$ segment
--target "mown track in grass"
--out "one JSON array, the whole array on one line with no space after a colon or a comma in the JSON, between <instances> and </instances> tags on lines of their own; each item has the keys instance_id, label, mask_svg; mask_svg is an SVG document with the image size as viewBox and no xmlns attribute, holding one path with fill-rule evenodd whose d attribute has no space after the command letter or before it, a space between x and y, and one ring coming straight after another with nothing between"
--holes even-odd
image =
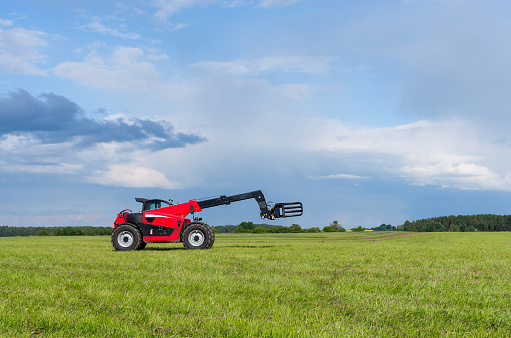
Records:
<instances>
[{"instance_id":1,"label":"mown track in grass","mask_svg":"<svg viewBox=\"0 0 511 338\"><path fill-rule=\"evenodd\" d=\"M61 237L0 238L0 336L14 337L33 336L50 337L73 336L128 337L302 337L367 336L511 336L508 278L511 274L511 233L433 233L385 238L389 233L332 233L328 234L219 234L212 250L188 251L179 244L150 244L144 251L114 252L107 237Z\"/></svg>"},{"instance_id":2,"label":"mown track in grass","mask_svg":"<svg viewBox=\"0 0 511 338\"><path fill-rule=\"evenodd\" d=\"M278 240L285 241L308 241L312 242L317 241L323 241L327 240L334 241L368 241L393 238L405 236L419 235L425 233L413 232L395 232L391 233L374 233L374 235L367 235L354 237L340 238L339 236L333 237L327 237L323 235L314 236L309 234L303 238L285 238L285 235L281 236L283 238L278 238ZM264 243L266 242L260 239L256 241L246 240L233 240L232 243L250 243L255 242L260 243ZM268 240L272 241L276 240L275 238L271 238Z\"/></svg>"}]
</instances>

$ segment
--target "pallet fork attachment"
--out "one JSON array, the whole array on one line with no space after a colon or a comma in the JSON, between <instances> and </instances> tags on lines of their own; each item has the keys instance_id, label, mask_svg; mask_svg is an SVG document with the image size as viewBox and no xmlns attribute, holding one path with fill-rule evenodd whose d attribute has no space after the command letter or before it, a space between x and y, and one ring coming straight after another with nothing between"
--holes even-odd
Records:
<instances>
[{"instance_id":1,"label":"pallet fork attachment","mask_svg":"<svg viewBox=\"0 0 511 338\"><path fill-rule=\"evenodd\" d=\"M286 203L277 203L273 206L271 210L271 214L276 218L280 218L293 217L301 216L303 213L303 206L301 202L290 202Z\"/></svg>"}]
</instances>

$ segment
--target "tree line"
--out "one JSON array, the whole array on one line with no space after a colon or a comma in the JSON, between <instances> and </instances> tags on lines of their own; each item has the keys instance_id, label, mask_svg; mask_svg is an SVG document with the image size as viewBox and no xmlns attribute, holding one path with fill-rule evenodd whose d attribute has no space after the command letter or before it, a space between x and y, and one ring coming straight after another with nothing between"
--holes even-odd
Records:
<instances>
[{"instance_id":1,"label":"tree line","mask_svg":"<svg viewBox=\"0 0 511 338\"><path fill-rule=\"evenodd\" d=\"M216 226L212 227L216 233L308 233L331 232L346 232L347 230L341 226L342 225L336 220L321 229L319 227L305 228L301 228L301 226L297 224L292 224L291 226L287 227L279 225L259 224L255 224L251 222L243 222L236 226L232 225ZM380 231L396 231L397 227L387 224L381 224L380 226L369 229L359 226L351 229L351 231L363 231L367 230Z\"/></svg>"},{"instance_id":2,"label":"tree line","mask_svg":"<svg viewBox=\"0 0 511 338\"><path fill-rule=\"evenodd\" d=\"M0 237L30 236L85 236L112 235L112 227L97 227L83 226L73 227L69 226L65 227L18 227L5 225L0 227Z\"/></svg>"},{"instance_id":3,"label":"tree line","mask_svg":"<svg viewBox=\"0 0 511 338\"><path fill-rule=\"evenodd\" d=\"M453 216L455 215L416 220L411 222L407 220L403 225L398 226L397 230L404 231L431 232L442 232L446 231L453 232L500 231L511 231L511 215L478 214L480 215L471 215L463 216L464 215Z\"/></svg>"},{"instance_id":4,"label":"tree line","mask_svg":"<svg viewBox=\"0 0 511 338\"><path fill-rule=\"evenodd\" d=\"M377 231L404 231L427 232L442 232L446 231L453 232L501 231L511 231L511 215L479 214L481 215L455 216L447 216L430 218L411 221L407 221L397 227L387 224L382 224L377 227L370 228L370 230ZM110 236L112 232L112 227L101 227L81 226L73 227L69 226L65 227L18 227L5 225L0 227L0 237L29 236L93 236L106 235ZM229 225L213 226L212 228L215 233L308 233L331 232L345 232L346 230L340 225L338 221L334 221L321 229L319 227L303 228L298 224L293 224L288 227L279 225L259 224L255 224L251 222L242 222L238 225ZM367 230L361 226L351 229L354 231L362 231Z\"/></svg>"},{"instance_id":5,"label":"tree line","mask_svg":"<svg viewBox=\"0 0 511 338\"><path fill-rule=\"evenodd\" d=\"M252 222L241 222L238 226L233 225L213 226L213 231L217 233L308 233L331 232L342 232L346 231L337 221L333 221L330 225L324 227L321 231L319 227L306 228L302 228L299 224L293 224L288 227L279 225L259 224L255 224Z\"/></svg>"}]
</instances>

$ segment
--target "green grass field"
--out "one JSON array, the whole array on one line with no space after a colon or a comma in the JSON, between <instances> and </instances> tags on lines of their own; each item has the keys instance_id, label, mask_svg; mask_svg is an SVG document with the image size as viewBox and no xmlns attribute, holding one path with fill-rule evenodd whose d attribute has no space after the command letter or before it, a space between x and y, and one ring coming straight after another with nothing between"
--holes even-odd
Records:
<instances>
[{"instance_id":1,"label":"green grass field","mask_svg":"<svg viewBox=\"0 0 511 338\"><path fill-rule=\"evenodd\" d=\"M112 337L287 337L389 336L410 337L465 336L511 336L511 233L364 233L278 234L220 234L211 250L186 251L181 244L149 244L145 250L133 252L114 252L109 237L32 237L0 238L0 337L62 337L89 336Z\"/></svg>"}]
</instances>

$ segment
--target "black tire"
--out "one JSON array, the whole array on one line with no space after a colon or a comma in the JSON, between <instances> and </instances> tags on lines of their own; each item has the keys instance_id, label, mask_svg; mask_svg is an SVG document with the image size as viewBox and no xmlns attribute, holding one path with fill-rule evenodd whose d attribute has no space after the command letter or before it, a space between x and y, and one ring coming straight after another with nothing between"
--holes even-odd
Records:
<instances>
[{"instance_id":1,"label":"black tire","mask_svg":"<svg viewBox=\"0 0 511 338\"><path fill-rule=\"evenodd\" d=\"M140 246L135 250L142 250L146 247L147 243L142 241L140 244Z\"/></svg>"},{"instance_id":2,"label":"black tire","mask_svg":"<svg viewBox=\"0 0 511 338\"><path fill-rule=\"evenodd\" d=\"M212 247L214 243L215 237L213 232L210 226L204 223L192 223L187 227L185 229L182 237L183 245L188 249L208 249Z\"/></svg>"},{"instance_id":3,"label":"black tire","mask_svg":"<svg viewBox=\"0 0 511 338\"><path fill-rule=\"evenodd\" d=\"M140 248L142 241L142 236L141 232L137 228L132 225L124 223L115 228L112 234L111 241L114 248L118 251L124 251L137 250Z\"/></svg>"}]
</instances>

